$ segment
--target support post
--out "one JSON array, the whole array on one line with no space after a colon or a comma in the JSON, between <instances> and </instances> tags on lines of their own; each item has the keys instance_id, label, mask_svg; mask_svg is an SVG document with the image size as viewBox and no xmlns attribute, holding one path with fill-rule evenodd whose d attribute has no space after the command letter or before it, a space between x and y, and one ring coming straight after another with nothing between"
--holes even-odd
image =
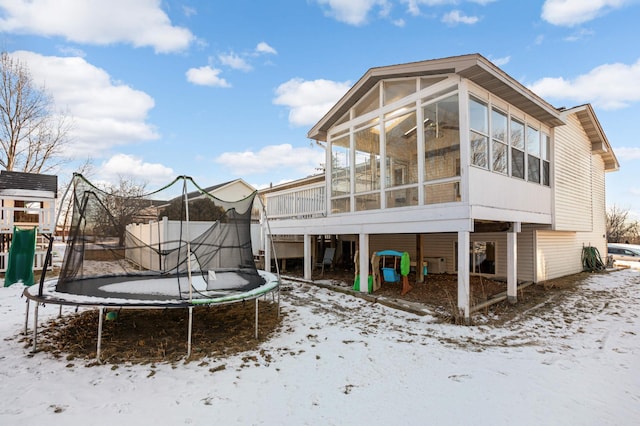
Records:
<instances>
[{"instance_id":1,"label":"support post","mask_svg":"<svg viewBox=\"0 0 640 426\"><path fill-rule=\"evenodd\" d=\"M26 298L26 308L25 317L24 330L23 334L26 336L28 332L28 328L29 310L29 303L30 299L28 298Z\"/></svg>"},{"instance_id":2,"label":"support post","mask_svg":"<svg viewBox=\"0 0 640 426\"><path fill-rule=\"evenodd\" d=\"M36 305L34 309L34 314L33 335L33 346L32 353L35 353L37 350L37 332L38 314L39 302L36 302Z\"/></svg>"},{"instance_id":3,"label":"support post","mask_svg":"<svg viewBox=\"0 0 640 426\"><path fill-rule=\"evenodd\" d=\"M303 252L304 262L304 266L303 264L304 269L303 276L305 280L311 280L312 276L313 263L312 248L312 238L310 234L304 234L303 246L304 254Z\"/></svg>"},{"instance_id":4,"label":"support post","mask_svg":"<svg viewBox=\"0 0 640 426\"><path fill-rule=\"evenodd\" d=\"M358 291L368 293L369 262L369 234L359 234L359 268L360 272L359 285Z\"/></svg>"},{"instance_id":5,"label":"support post","mask_svg":"<svg viewBox=\"0 0 640 426\"><path fill-rule=\"evenodd\" d=\"M96 359L98 362L100 361L101 349L102 331L103 327L104 307L100 307L99 310L98 334L97 342Z\"/></svg>"},{"instance_id":6,"label":"support post","mask_svg":"<svg viewBox=\"0 0 640 426\"><path fill-rule=\"evenodd\" d=\"M517 303L517 233L520 232L520 222L512 223L512 227L507 234L507 300L511 303Z\"/></svg>"},{"instance_id":7,"label":"support post","mask_svg":"<svg viewBox=\"0 0 640 426\"><path fill-rule=\"evenodd\" d=\"M416 236L416 275L418 283L422 283L425 281L423 264L424 254L424 246L422 236L423 235L418 233Z\"/></svg>"},{"instance_id":8,"label":"support post","mask_svg":"<svg viewBox=\"0 0 640 426\"><path fill-rule=\"evenodd\" d=\"M258 339L258 325L259 311L258 298L256 298L255 301L255 339Z\"/></svg>"},{"instance_id":9,"label":"support post","mask_svg":"<svg viewBox=\"0 0 640 426\"><path fill-rule=\"evenodd\" d=\"M189 306L188 311L188 339L187 358L189 358L190 357L192 348L192 330L193 306Z\"/></svg>"},{"instance_id":10,"label":"support post","mask_svg":"<svg viewBox=\"0 0 640 426\"><path fill-rule=\"evenodd\" d=\"M465 324L470 322L470 309L469 258L470 235L469 231L459 231L458 234L458 312L457 314L464 317Z\"/></svg>"}]
</instances>

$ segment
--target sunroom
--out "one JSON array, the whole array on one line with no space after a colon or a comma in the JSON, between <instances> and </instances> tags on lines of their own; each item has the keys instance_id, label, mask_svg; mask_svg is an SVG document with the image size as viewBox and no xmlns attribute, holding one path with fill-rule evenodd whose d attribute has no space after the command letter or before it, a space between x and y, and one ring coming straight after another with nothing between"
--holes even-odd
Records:
<instances>
[{"instance_id":1,"label":"sunroom","mask_svg":"<svg viewBox=\"0 0 640 426\"><path fill-rule=\"evenodd\" d=\"M534 232L554 230L554 129L565 124L562 114L479 54L370 69L328 113L309 131L308 136L323 146L326 152L324 199L326 203L324 216L298 220L279 220L271 225L273 234L304 235L305 278L311 276L313 235L339 235L354 239L357 250L360 276L368 276L372 252L382 247L409 251L414 259L433 257L444 259L447 271L458 275L458 308L463 316L469 318L469 274L476 273L505 276L509 300L516 301L518 280L536 280ZM361 291L366 291L367 280L360 278Z\"/></svg>"}]
</instances>

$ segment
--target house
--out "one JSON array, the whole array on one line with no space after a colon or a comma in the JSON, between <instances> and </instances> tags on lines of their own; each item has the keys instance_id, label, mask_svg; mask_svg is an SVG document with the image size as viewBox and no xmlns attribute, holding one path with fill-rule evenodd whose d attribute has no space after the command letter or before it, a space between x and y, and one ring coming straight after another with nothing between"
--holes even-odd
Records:
<instances>
[{"instance_id":1,"label":"house","mask_svg":"<svg viewBox=\"0 0 640 426\"><path fill-rule=\"evenodd\" d=\"M55 231L55 204L57 196L57 176L52 175L28 173L2 170L0 174L0 202L2 207L0 222L0 272L7 269L7 258L14 229L14 226L22 228L37 228L37 234L53 235ZM35 254L34 267L42 266L46 252L46 242L39 239Z\"/></svg>"},{"instance_id":2,"label":"house","mask_svg":"<svg viewBox=\"0 0 640 426\"><path fill-rule=\"evenodd\" d=\"M304 278L311 278L313 259L323 256L314 253L316 236L332 235L355 246L360 277L368 277L372 252L384 249L407 250L413 259L423 259L445 272L457 274L457 306L462 317L470 318L470 273L505 278L508 299L516 303L518 282L539 282L582 271L582 247L590 245L606 253L605 220L605 173L618 170L619 164L590 104L567 108L555 108L478 53L460 56L369 69L308 133L308 137L324 147L327 156L323 185L300 186L264 194L270 220L270 239L293 234L303 240ZM302 192L305 199L321 199L308 213L301 204L291 204ZM367 279L359 279L360 291L367 291ZM266 247L266 266L270 265L269 243ZM422 279L422 268L417 268L418 280ZM295 205L296 211L285 210Z\"/></svg>"}]
</instances>

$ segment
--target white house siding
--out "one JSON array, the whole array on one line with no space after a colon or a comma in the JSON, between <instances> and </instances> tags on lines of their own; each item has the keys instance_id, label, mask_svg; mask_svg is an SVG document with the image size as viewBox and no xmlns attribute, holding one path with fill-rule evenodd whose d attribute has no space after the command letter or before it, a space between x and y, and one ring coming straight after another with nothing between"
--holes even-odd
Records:
<instances>
[{"instance_id":1,"label":"white house siding","mask_svg":"<svg viewBox=\"0 0 640 426\"><path fill-rule=\"evenodd\" d=\"M521 231L517 235L517 281L534 281L535 279L534 269L535 261L535 252L534 248L535 244L535 232L536 226L534 225L522 224Z\"/></svg>"},{"instance_id":2,"label":"white house siding","mask_svg":"<svg viewBox=\"0 0 640 426\"><path fill-rule=\"evenodd\" d=\"M558 231L575 231L590 232L593 226L592 185L592 178L596 170L592 170L591 163L591 144L575 115L568 115L567 124L555 128L554 154L553 160L554 168L554 178L553 182L555 211L554 229ZM601 168L599 173L603 173Z\"/></svg>"},{"instance_id":3,"label":"white house siding","mask_svg":"<svg viewBox=\"0 0 640 426\"><path fill-rule=\"evenodd\" d=\"M593 218L593 229L583 232L571 232L537 231L537 281L543 281L580 272L583 268L582 261L582 249L586 246L592 246L597 248L604 260L606 253L605 185L604 164L600 156L594 155L591 158L591 182L592 192L590 196L593 200L590 214Z\"/></svg>"}]
</instances>

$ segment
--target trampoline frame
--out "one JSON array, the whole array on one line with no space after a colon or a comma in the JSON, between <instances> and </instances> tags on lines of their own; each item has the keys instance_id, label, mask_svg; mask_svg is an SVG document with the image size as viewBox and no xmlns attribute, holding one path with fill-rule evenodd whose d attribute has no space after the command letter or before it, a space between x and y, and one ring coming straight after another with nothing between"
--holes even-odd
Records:
<instances>
[{"instance_id":1,"label":"trampoline frame","mask_svg":"<svg viewBox=\"0 0 640 426\"><path fill-rule=\"evenodd\" d=\"M105 309L188 309L187 358L191 355L192 343L193 307L209 307L219 305L225 305L253 300L255 300L255 338L258 339L259 321L259 310L258 303L260 298L272 294L272 301L276 301L277 317L280 318L280 275L258 269L259 274L267 281L261 286L246 292L233 292L226 296L203 299L182 300L178 299L153 302L146 300L130 298L127 303L117 303L109 298L91 297L96 300L73 300L73 296L79 295L59 292L54 291L57 279L47 280L41 288L47 288L47 293L39 290L37 294L33 294L30 289L36 290L37 286L28 287L22 292L26 299L26 307L24 329L24 335L28 335L29 309L31 300L35 301L33 324L33 342L32 353L37 352L38 314L39 306L47 304L60 305L59 317L62 317L62 306L68 306L94 308L99 309L99 315L97 335L96 360L100 362L102 339L102 332Z\"/></svg>"}]
</instances>

